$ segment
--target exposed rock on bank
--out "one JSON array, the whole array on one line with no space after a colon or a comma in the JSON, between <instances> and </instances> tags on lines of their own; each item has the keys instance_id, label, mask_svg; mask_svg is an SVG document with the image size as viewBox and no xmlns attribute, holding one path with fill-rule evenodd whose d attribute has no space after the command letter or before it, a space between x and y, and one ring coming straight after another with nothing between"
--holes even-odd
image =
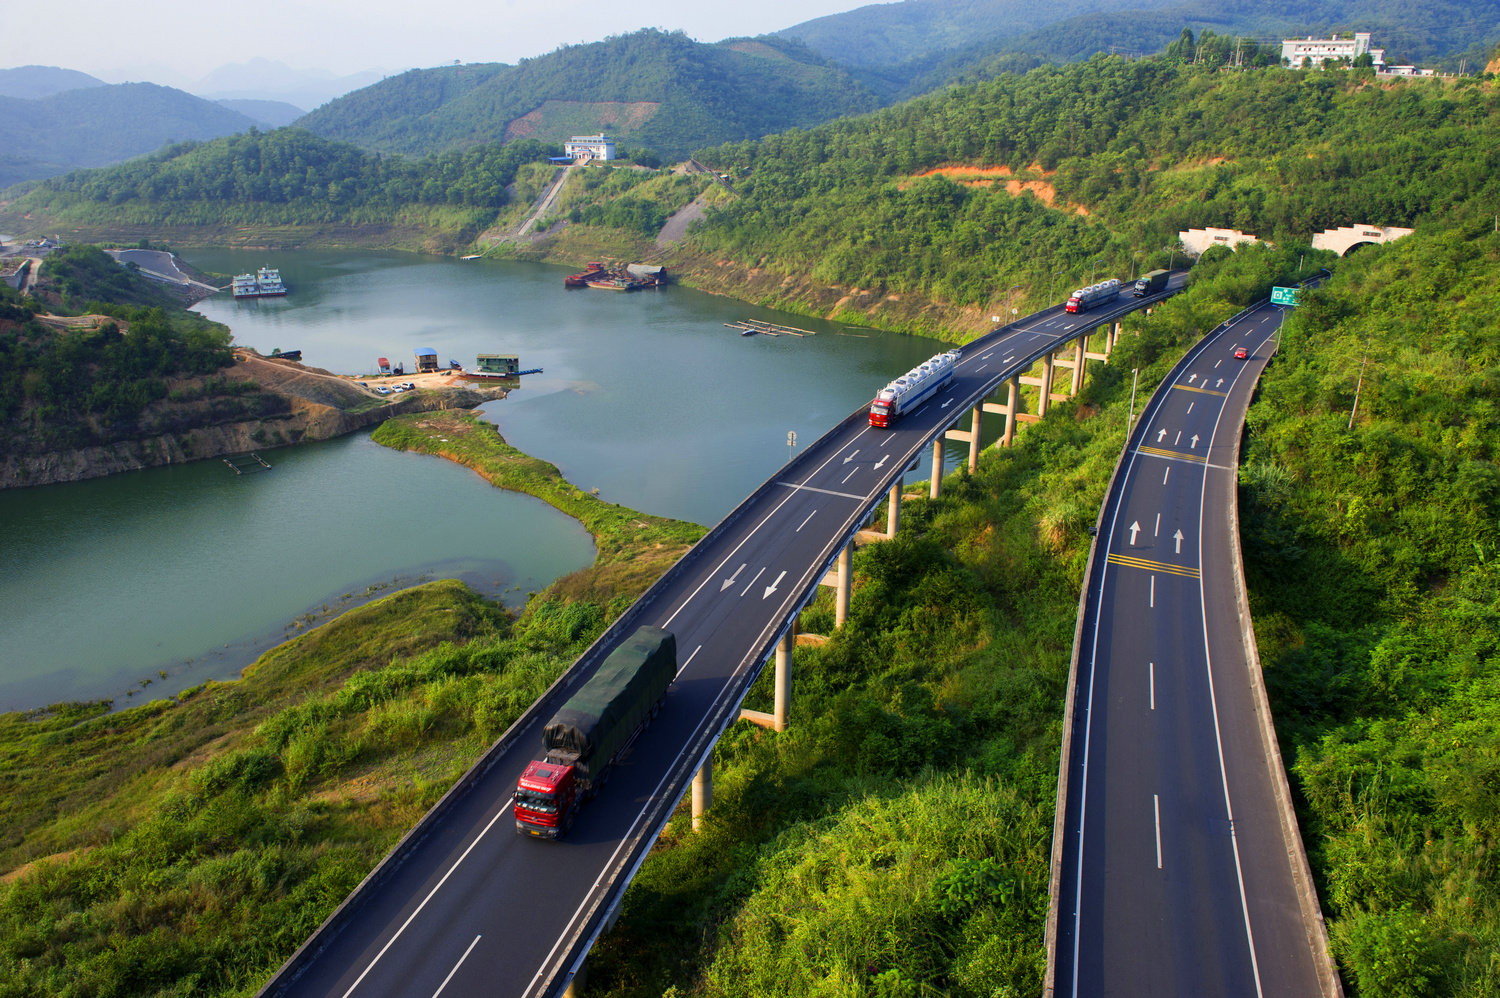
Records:
<instances>
[{"instance_id":1,"label":"exposed rock on bank","mask_svg":"<svg viewBox=\"0 0 1500 998\"><path fill-rule=\"evenodd\" d=\"M225 456L284 445L325 440L375 425L394 415L443 409L469 409L506 394L503 388L473 387L425 378L416 390L381 398L355 380L285 360L262 357L252 351L238 350L236 366L211 377L186 378L172 383L172 397L151 404L138 420L139 436L95 446L36 454L7 454L0 466L0 488L79 481L121 472ZM207 390L213 378L230 380L241 389L229 394Z\"/></svg>"}]
</instances>

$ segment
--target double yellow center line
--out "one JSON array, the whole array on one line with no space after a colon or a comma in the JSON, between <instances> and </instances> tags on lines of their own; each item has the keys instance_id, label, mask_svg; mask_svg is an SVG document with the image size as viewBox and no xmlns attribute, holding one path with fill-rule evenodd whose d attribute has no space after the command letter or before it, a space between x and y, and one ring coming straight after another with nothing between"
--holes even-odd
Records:
<instances>
[{"instance_id":1,"label":"double yellow center line","mask_svg":"<svg viewBox=\"0 0 1500 998\"><path fill-rule=\"evenodd\" d=\"M1200 578L1200 571L1196 568L1170 564L1123 554L1109 553L1106 558L1108 563L1137 568L1149 571L1175 575L1188 578Z\"/></svg>"}]
</instances>

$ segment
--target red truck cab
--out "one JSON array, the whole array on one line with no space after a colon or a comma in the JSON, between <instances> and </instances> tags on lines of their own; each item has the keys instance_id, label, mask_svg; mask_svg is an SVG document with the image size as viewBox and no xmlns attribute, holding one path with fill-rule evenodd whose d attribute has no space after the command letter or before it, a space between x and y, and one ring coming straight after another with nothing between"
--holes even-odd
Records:
<instances>
[{"instance_id":1,"label":"red truck cab","mask_svg":"<svg viewBox=\"0 0 1500 998\"><path fill-rule=\"evenodd\" d=\"M1080 298L1076 295L1069 298L1065 304L1065 313L1074 314L1080 311L1082 302Z\"/></svg>"},{"instance_id":2,"label":"red truck cab","mask_svg":"<svg viewBox=\"0 0 1500 998\"><path fill-rule=\"evenodd\" d=\"M518 781L513 804L518 832L551 839L561 838L571 827L579 801L578 787L573 767L541 761L531 761Z\"/></svg>"},{"instance_id":3,"label":"red truck cab","mask_svg":"<svg viewBox=\"0 0 1500 998\"><path fill-rule=\"evenodd\" d=\"M869 425L877 427L886 427L890 424L892 411L894 407L894 400L877 397L872 403L869 409Z\"/></svg>"}]
</instances>

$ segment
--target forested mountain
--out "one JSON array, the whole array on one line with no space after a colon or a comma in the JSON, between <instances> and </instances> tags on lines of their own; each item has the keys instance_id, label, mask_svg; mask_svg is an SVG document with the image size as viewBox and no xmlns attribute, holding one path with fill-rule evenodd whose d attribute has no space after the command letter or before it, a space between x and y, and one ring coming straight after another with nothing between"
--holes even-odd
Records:
<instances>
[{"instance_id":1,"label":"forested mountain","mask_svg":"<svg viewBox=\"0 0 1500 998\"><path fill-rule=\"evenodd\" d=\"M1040 6L1027 0L904 0L896 3L874 4L804 22L776 33L782 37L794 39L835 61L852 66L890 66L937 53L966 49L978 42L990 48L996 40L1022 36L1059 21L1106 12L1156 10L1178 6L1182 0L1063 0Z\"/></svg>"},{"instance_id":2,"label":"forested mountain","mask_svg":"<svg viewBox=\"0 0 1500 998\"><path fill-rule=\"evenodd\" d=\"M975 75L968 66L1001 53L1057 62L1086 58L1099 51L1141 55L1160 51L1185 28L1268 40L1334 31L1371 31L1393 61L1414 61L1456 69L1462 56L1478 67L1500 37L1500 0L1428 0L1417 5L1399 0L1098 0L1087 3L1068 1L1040 7L1017 0L906 0L902 3L875 5L806 22L777 33L798 40L835 61L878 72L873 80L901 80L903 87L886 89L904 96L923 91L916 84L939 85L930 78L936 61L945 61L949 79Z\"/></svg>"},{"instance_id":3,"label":"forested mountain","mask_svg":"<svg viewBox=\"0 0 1500 998\"><path fill-rule=\"evenodd\" d=\"M333 101L297 122L314 133L381 151L416 154L526 137L559 143L571 135L605 131L632 148L649 149L665 157L680 157L699 147L818 123L878 106L875 97L843 71L793 41L772 38L700 44L679 33L646 30L593 44L572 46L515 65L481 64L410 71Z\"/></svg>"},{"instance_id":4,"label":"forested mountain","mask_svg":"<svg viewBox=\"0 0 1500 998\"><path fill-rule=\"evenodd\" d=\"M507 188L522 163L545 159L550 149L532 140L445 153L421 160L381 156L292 127L263 133L253 127L247 132L203 143L184 143L108 169L76 172L43 182L0 214L14 231L31 231L43 217L53 233L83 226L98 231L118 231L136 226L287 226L308 231L320 226L404 226L438 238L445 247L457 239L471 239L508 200Z\"/></svg>"},{"instance_id":5,"label":"forested mountain","mask_svg":"<svg viewBox=\"0 0 1500 998\"><path fill-rule=\"evenodd\" d=\"M22 180L56 175L78 167L102 166L143 155L171 142L208 139L244 131L254 122L241 113L175 89L147 83L129 83L76 89L37 99L0 97L0 145L6 157L0 161L0 188Z\"/></svg>"},{"instance_id":6,"label":"forested mountain","mask_svg":"<svg viewBox=\"0 0 1500 998\"><path fill-rule=\"evenodd\" d=\"M74 89L107 86L105 82L85 73L63 68L31 65L0 70L0 97L9 97L25 99L37 99Z\"/></svg>"},{"instance_id":7,"label":"forested mountain","mask_svg":"<svg viewBox=\"0 0 1500 998\"><path fill-rule=\"evenodd\" d=\"M1304 241L1324 227L1361 223L1413 226L1490 216L1500 193L1500 96L1493 85L1471 76L1452 86L1429 80L1380 87L1368 71L1292 71L1276 67L1229 73L1171 58L1132 61L1101 56L1089 61L950 89L872 115L703 152L702 161L735 177L739 197L707 217L693 236L701 252L830 283L921 294L963 304L985 305L1000 274L1046 289L1050 271L1060 268L1064 284L1087 276L1092 258L1121 275L1132 270L1132 256L1176 244L1178 230L1196 226L1236 227L1279 242ZM1201 49L1233 53L1212 37L1182 53L1190 60ZM953 179L936 171L955 166Z\"/></svg>"}]
</instances>

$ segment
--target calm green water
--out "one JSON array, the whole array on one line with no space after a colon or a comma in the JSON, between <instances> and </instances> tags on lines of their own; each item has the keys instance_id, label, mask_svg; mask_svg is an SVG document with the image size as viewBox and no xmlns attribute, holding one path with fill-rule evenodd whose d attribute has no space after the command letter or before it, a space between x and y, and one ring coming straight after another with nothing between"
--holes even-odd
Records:
<instances>
[{"instance_id":1,"label":"calm green water","mask_svg":"<svg viewBox=\"0 0 1500 998\"><path fill-rule=\"evenodd\" d=\"M237 478L219 461L138 472L79 484L0 492L0 521L8 527L0 568L0 711L73 699L164 695L211 678L228 678L286 635L298 616L340 608L368 589L452 576L513 601L592 560L593 544L579 525L536 500L494 489L471 472L437 458L391 452L360 434L327 443L265 452L271 471ZM224 274L276 265L292 291L286 299L236 303L225 294L200 303L197 310L232 327L236 341L263 351L301 349L305 363L340 373L369 373L380 355L411 366L415 347L429 347L470 367L479 352L513 353L546 373L525 377L522 389L484 410L514 446L557 464L574 484L636 509L712 525L790 457L789 432L806 445L869 398L877 386L941 349L936 341L887 335L781 314L676 287L631 294L563 289L564 268L530 264L447 260L400 254L184 252L194 266ZM723 323L758 317L814 331L814 336L742 337Z\"/></svg>"}]
</instances>

